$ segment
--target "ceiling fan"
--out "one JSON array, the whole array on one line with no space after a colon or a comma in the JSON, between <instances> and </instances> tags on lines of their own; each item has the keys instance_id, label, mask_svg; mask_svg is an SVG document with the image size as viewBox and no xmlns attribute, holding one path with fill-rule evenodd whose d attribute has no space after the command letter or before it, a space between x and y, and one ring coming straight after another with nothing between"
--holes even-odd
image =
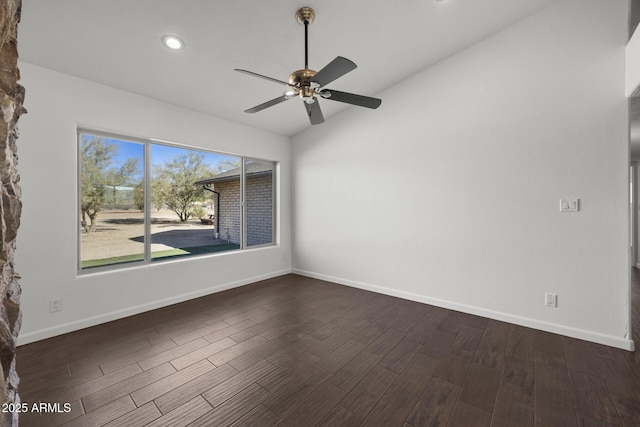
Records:
<instances>
[{"instance_id":1,"label":"ceiling fan","mask_svg":"<svg viewBox=\"0 0 640 427\"><path fill-rule=\"evenodd\" d=\"M281 96L246 110L245 113L255 113L262 110L298 96L303 100L303 104L312 125L323 123L324 119L317 97L359 106L375 109L381 105L381 99L364 96L325 88L326 85L356 68L356 64L340 55L319 71L308 69L308 26L314 21L315 15L314 10L308 7L302 7L296 13L296 18L299 23L304 25L305 31L305 68L293 72L289 77L288 82L259 74L251 71L240 69L234 69L236 71L288 86L287 90Z\"/></svg>"}]
</instances>

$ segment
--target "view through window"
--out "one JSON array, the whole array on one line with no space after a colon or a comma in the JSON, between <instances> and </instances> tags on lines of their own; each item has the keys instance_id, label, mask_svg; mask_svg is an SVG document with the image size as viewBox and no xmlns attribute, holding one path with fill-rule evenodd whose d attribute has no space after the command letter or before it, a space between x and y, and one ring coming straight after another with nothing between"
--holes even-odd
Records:
<instances>
[{"instance_id":1,"label":"view through window","mask_svg":"<svg viewBox=\"0 0 640 427\"><path fill-rule=\"evenodd\" d=\"M80 134L80 209L82 261L82 267L91 267L144 259L144 244L135 243L135 238L144 238L144 144L99 137L92 135Z\"/></svg>"},{"instance_id":2,"label":"view through window","mask_svg":"<svg viewBox=\"0 0 640 427\"><path fill-rule=\"evenodd\" d=\"M268 162L250 159L245 159L245 180L246 232L246 246L256 246L271 243L273 232L273 209L274 167L273 162Z\"/></svg>"},{"instance_id":3,"label":"view through window","mask_svg":"<svg viewBox=\"0 0 640 427\"><path fill-rule=\"evenodd\" d=\"M80 269L86 269L135 262L149 262L178 257L215 253L274 243L274 162L240 157L207 151L80 131L79 140Z\"/></svg>"}]
</instances>

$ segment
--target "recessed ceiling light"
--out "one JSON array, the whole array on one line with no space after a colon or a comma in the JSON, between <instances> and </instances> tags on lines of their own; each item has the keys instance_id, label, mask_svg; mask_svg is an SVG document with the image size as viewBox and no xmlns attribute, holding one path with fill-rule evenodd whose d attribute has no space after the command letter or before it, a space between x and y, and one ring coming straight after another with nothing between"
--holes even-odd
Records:
<instances>
[{"instance_id":1,"label":"recessed ceiling light","mask_svg":"<svg viewBox=\"0 0 640 427\"><path fill-rule=\"evenodd\" d=\"M181 39L176 36L170 35L166 35L161 38L163 45L164 45L168 48L174 50L179 50L184 48L184 43Z\"/></svg>"}]
</instances>

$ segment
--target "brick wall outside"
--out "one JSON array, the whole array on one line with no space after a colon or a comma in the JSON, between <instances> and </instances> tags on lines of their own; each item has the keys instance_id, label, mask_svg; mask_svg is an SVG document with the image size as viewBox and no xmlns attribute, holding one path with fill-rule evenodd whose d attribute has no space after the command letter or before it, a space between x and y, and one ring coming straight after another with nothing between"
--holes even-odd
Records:
<instances>
[{"instance_id":1,"label":"brick wall outside","mask_svg":"<svg viewBox=\"0 0 640 427\"><path fill-rule=\"evenodd\" d=\"M241 209L240 202L240 180L215 183L214 190L220 192L220 207L216 206L215 215L219 217L219 238L227 240L234 243L240 244Z\"/></svg>"},{"instance_id":2,"label":"brick wall outside","mask_svg":"<svg viewBox=\"0 0 640 427\"><path fill-rule=\"evenodd\" d=\"M247 246L273 243L273 190L272 175L249 177L246 184L247 216ZM235 243L240 244L241 211L240 200L240 184L239 180L215 183L214 190L220 192L220 207L215 209L215 214L219 216L219 238Z\"/></svg>"},{"instance_id":3,"label":"brick wall outside","mask_svg":"<svg viewBox=\"0 0 640 427\"><path fill-rule=\"evenodd\" d=\"M248 179L246 187L246 210L247 232L247 246L251 246L263 244L273 243L273 198L272 175L268 175Z\"/></svg>"}]
</instances>

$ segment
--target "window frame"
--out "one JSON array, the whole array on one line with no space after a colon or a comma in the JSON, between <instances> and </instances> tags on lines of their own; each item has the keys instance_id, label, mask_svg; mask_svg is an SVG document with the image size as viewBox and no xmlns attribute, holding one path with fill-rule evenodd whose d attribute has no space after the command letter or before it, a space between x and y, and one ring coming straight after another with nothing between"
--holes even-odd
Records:
<instances>
[{"instance_id":1,"label":"window frame","mask_svg":"<svg viewBox=\"0 0 640 427\"><path fill-rule=\"evenodd\" d=\"M143 138L105 131L97 130L86 127L77 127L76 132L77 173L76 188L76 224L81 224L82 182L82 135L89 135L93 137L114 139L143 145L143 158L144 200L144 256L142 260L136 261L129 261L92 267L82 267L82 228L77 226L77 275L84 275L108 271L115 271L166 262L177 261L174 257L152 259L151 207L152 167L151 150L153 145L158 145L222 155L237 157L240 161L240 173L239 177L240 195L240 241L239 248L225 251L194 255L178 258L197 258L210 257L279 245L277 238L277 220L278 202L277 193L279 161L259 158L205 148L153 138ZM271 242L257 245L247 246L246 185L245 164L247 160L273 163L272 180L271 225L272 223Z\"/></svg>"}]
</instances>

